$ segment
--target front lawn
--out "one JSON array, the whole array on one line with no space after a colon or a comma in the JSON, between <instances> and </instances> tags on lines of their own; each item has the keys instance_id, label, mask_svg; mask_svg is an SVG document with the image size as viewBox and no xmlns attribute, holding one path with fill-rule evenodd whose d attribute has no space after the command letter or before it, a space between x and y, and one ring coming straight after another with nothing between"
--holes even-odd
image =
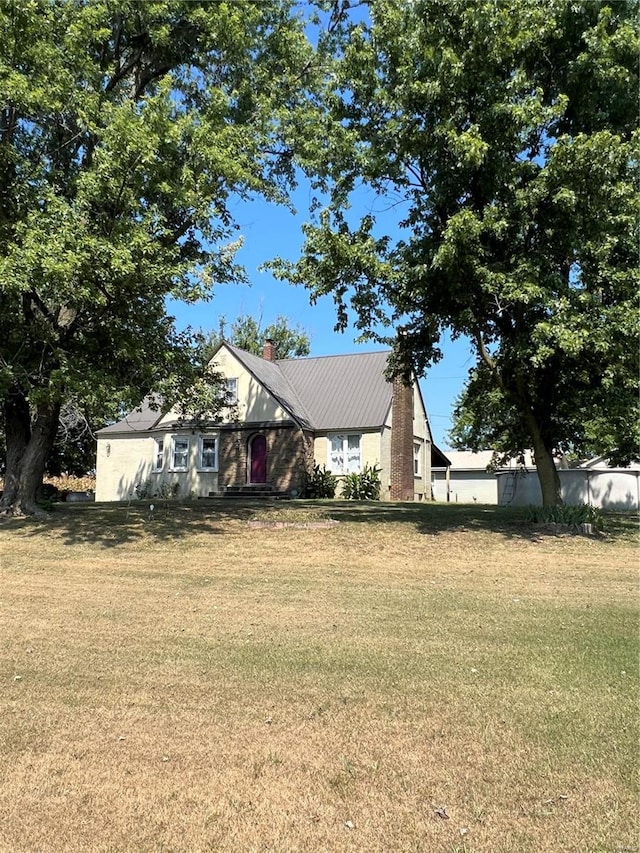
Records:
<instances>
[{"instance_id":1,"label":"front lawn","mask_svg":"<svg viewBox=\"0 0 640 853\"><path fill-rule=\"evenodd\" d=\"M4 707L0 723L0 851L76 851L234 851L404 851L488 853L633 850L638 845L638 556L633 518L612 515L604 539L565 535L523 523L524 514L487 507L333 503L259 505L197 502L191 505L57 506L50 521L8 520L0 523L0 678Z\"/></svg>"}]
</instances>

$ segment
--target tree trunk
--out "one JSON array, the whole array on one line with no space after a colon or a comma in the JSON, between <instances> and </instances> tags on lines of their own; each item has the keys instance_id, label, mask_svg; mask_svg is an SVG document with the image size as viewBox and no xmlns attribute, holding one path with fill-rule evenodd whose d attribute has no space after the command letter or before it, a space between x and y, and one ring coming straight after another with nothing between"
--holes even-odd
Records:
<instances>
[{"instance_id":1,"label":"tree trunk","mask_svg":"<svg viewBox=\"0 0 640 853\"><path fill-rule=\"evenodd\" d=\"M6 464L3 494L0 503L0 508L10 506L15 500L18 493L22 463L25 452L30 439L31 431L31 422L28 402L22 392L14 390L8 392L4 402L4 412L6 447Z\"/></svg>"},{"instance_id":2,"label":"tree trunk","mask_svg":"<svg viewBox=\"0 0 640 853\"><path fill-rule=\"evenodd\" d=\"M537 473L541 489L543 506L557 505L562 503L560 478L553 458L552 447L548 447L545 441L537 418L532 409L526 381L521 372L516 370L511 377L511 381L507 382L487 348L483 340L482 334L478 329L475 333L475 339L481 358L491 371L497 385L507 397L511 399L519 411L522 417L532 442L532 448L534 452Z\"/></svg>"},{"instance_id":3,"label":"tree trunk","mask_svg":"<svg viewBox=\"0 0 640 853\"><path fill-rule=\"evenodd\" d=\"M557 505L562 503L560 478L555 463L552 453L543 445L538 448L534 446L535 460L537 473L541 489L543 506Z\"/></svg>"},{"instance_id":4,"label":"tree trunk","mask_svg":"<svg viewBox=\"0 0 640 853\"><path fill-rule=\"evenodd\" d=\"M5 504L9 513L13 515L43 515L42 511L37 505L36 499L38 490L41 485L47 460L51 452L59 423L60 403L48 403L38 406L31 428L30 438L24 450L20 465L16 493L12 500Z\"/></svg>"},{"instance_id":5,"label":"tree trunk","mask_svg":"<svg viewBox=\"0 0 640 853\"><path fill-rule=\"evenodd\" d=\"M532 440L532 446L535 458L536 469L541 489L543 506L549 506L562 504L560 478L554 460L552 450L546 446L537 421L531 410L527 408L523 413L525 422Z\"/></svg>"}]
</instances>

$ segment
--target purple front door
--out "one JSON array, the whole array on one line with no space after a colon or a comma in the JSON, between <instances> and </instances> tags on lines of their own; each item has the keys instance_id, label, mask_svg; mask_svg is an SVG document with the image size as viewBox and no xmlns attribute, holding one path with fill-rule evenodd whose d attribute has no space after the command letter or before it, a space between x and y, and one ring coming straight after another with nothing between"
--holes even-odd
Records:
<instances>
[{"instance_id":1,"label":"purple front door","mask_svg":"<svg viewBox=\"0 0 640 853\"><path fill-rule=\"evenodd\" d=\"M251 483L266 483L266 467L267 455L266 438L262 435L255 435L251 441L250 448L250 459L249 470Z\"/></svg>"}]
</instances>

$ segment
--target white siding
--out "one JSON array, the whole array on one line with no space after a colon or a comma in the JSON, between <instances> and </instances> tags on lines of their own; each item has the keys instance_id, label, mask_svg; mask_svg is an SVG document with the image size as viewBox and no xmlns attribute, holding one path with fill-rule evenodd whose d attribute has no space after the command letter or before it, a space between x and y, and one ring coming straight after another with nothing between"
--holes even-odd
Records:
<instances>
[{"instance_id":1,"label":"white siding","mask_svg":"<svg viewBox=\"0 0 640 853\"><path fill-rule=\"evenodd\" d=\"M218 486L218 472L198 471L199 436L188 432L181 433L173 432L128 436L106 436L98 440L96 483L96 501L123 501L137 498L136 487L147 486L150 493L158 492L163 486L171 490L177 487L176 497L207 496L210 491L216 491ZM172 471L170 461L172 435L188 436L189 444L187 471ZM163 438L165 463L162 471L152 471L156 447L155 438Z\"/></svg>"},{"instance_id":2,"label":"white siding","mask_svg":"<svg viewBox=\"0 0 640 853\"><path fill-rule=\"evenodd\" d=\"M640 472L631 470L617 469L571 469L558 471L560 479L562 500L569 505L589 504L604 509L631 510L637 511L640 507ZM536 471L532 470L517 478L515 494L511 491L510 483L513 475L500 473L497 478L500 503L515 506L542 505L542 500L540 486Z\"/></svg>"},{"instance_id":3,"label":"white siding","mask_svg":"<svg viewBox=\"0 0 640 853\"><path fill-rule=\"evenodd\" d=\"M237 378L238 382L237 392L238 398L238 417L241 421L250 422L256 422L290 420L291 416L277 401L253 376L230 351L223 346L217 354L212 367L220 372L227 378Z\"/></svg>"},{"instance_id":4,"label":"white siding","mask_svg":"<svg viewBox=\"0 0 640 853\"><path fill-rule=\"evenodd\" d=\"M498 504L498 492L495 474L483 471L452 471L449 484L450 502L460 503ZM433 472L434 492L435 501L447 502L447 487L445 471Z\"/></svg>"}]
</instances>

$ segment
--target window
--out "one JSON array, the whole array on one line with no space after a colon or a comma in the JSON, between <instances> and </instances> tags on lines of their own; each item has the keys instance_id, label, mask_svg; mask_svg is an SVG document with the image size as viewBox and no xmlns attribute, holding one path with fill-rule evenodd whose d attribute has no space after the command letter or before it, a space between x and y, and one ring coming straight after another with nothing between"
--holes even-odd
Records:
<instances>
[{"instance_id":1,"label":"window","mask_svg":"<svg viewBox=\"0 0 640 853\"><path fill-rule=\"evenodd\" d=\"M198 469L205 470L218 471L218 441L216 436L200 436L199 443L199 448Z\"/></svg>"},{"instance_id":2,"label":"window","mask_svg":"<svg viewBox=\"0 0 640 853\"><path fill-rule=\"evenodd\" d=\"M155 471L161 471L164 466L164 443L163 438L153 438L154 446L154 454L152 470Z\"/></svg>"},{"instance_id":3,"label":"window","mask_svg":"<svg viewBox=\"0 0 640 853\"><path fill-rule=\"evenodd\" d=\"M357 472L361 471L361 437L358 433L349 435L332 435L328 436L328 467L331 472L338 474Z\"/></svg>"},{"instance_id":4,"label":"window","mask_svg":"<svg viewBox=\"0 0 640 853\"><path fill-rule=\"evenodd\" d=\"M414 476L419 477L421 476L421 453L422 445L418 443L414 443Z\"/></svg>"},{"instance_id":5,"label":"window","mask_svg":"<svg viewBox=\"0 0 640 853\"><path fill-rule=\"evenodd\" d=\"M189 445L189 441L188 437L172 436L171 461L171 470L187 470L188 466Z\"/></svg>"},{"instance_id":6,"label":"window","mask_svg":"<svg viewBox=\"0 0 640 853\"><path fill-rule=\"evenodd\" d=\"M237 403L238 398L237 393L237 378L227 378L225 381L225 388L227 400L227 404L231 405Z\"/></svg>"}]
</instances>

